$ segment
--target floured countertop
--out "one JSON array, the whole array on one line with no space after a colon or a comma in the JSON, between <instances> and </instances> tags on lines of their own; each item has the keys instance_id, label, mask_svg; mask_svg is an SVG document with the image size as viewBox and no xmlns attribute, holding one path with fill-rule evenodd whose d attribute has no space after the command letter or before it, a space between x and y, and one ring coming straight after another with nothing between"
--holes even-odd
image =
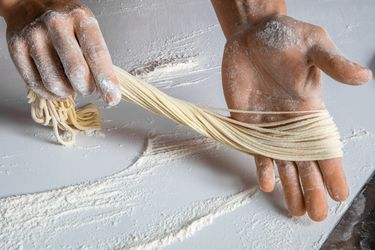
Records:
<instances>
[{"instance_id":1,"label":"floured countertop","mask_svg":"<svg viewBox=\"0 0 375 250\"><path fill-rule=\"evenodd\" d=\"M345 167L351 191L350 199L343 203L330 202L329 218L319 224L306 218L288 218L280 182L272 194L261 193L257 188L254 162L252 158L219 145L169 121L149 113L134 105L123 103L109 110L97 97L79 100L82 104L94 100L101 108L103 131L79 135L77 145L69 149L56 144L50 129L38 126L32 121L25 95L24 85L9 58L4 34L0 39L0 200L0 249L15 249L22 246L26 249L112 249L116 248L151 249L163 247L173 249L319 249L357 193L375 170L375 80L362 87L344 86L324 76L326 104L340 129L345 146ZM144 79L173 96L209 106L225 107L221 86L220 65L225 40L209 0L175 1L161 0L114 0L110 1L86 0L96 14L116 64ZM340 50L350 58L375 70L375 22L373 18L375 2L371 0L352 1L348 0L317 1L288 0L289 14L296 18L326 27ZM2 21L0 29L3 34L6 26Z\"/></svg>"}]
</instances>

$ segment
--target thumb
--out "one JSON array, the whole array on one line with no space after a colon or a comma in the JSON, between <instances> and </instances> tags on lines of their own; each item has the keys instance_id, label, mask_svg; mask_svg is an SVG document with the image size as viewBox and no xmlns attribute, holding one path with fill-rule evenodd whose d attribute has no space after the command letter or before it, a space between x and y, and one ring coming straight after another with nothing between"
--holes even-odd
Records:
<instances>
[{"instance_id":1,"label":"thumb","mask_svg":"<svg viewBox=\"0 0 375 250\"><path fill-rule=\"evenodd\" d=\"M331 77L336 80L343 83L353 85L359 85L367 83L372 77L372 73L371 70L351 61L343 56L338 50L332 41L327 33L324 29L320 28L318 32L319 40L309 51L309 55L313 63Z\"/></svg>"}]
</instances>

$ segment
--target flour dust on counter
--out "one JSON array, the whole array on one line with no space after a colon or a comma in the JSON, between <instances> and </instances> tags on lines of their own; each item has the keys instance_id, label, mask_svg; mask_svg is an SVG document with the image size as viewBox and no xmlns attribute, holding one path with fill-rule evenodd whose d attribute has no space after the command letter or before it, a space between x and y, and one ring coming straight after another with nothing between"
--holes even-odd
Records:
<instances>
[{"instance_id":1,"label":"flour dust on counter","mask_svg":"<svg viewBox=\"0 0 375 250\"><path fill-rule=\"evenodd\" d=\"M232 217L229 213L251 202L252 206L248 207L242 221L236 223L239 239L245 246L262 247L264 240L270 246L280 245L308 247L302 242L292 242L291 234L298 234L298 229L309 227L320 227L304 217L292 219L295 228L290 228L289 218L280 214L273 219L275 211L266 209L260 210L255 208L266 207L264 194L257 192L256 184L251 185L248 179L237 178L244 173L228 175L228 168L223 172L200 166L221 155L224 159L231 152L209 139L186 132L163 135L150 135L146 148L139 158L130 166L116 174L97 180L50 191L9 197L0 199L0 248L7 249L73 248L118 249L153 249L163 247L190 237L210 224L214 219L226 214L225 219ZM365 140L375 145L371 134L363 130L354 130L343 139L350 146L356 146ZM330 203L331 219L344 213L343 204ZM263 227L268 228L260 239L254 239L253 231ZM328 235L322 234L313 246L320 246ZM280 184L278 181L276 195L281 194ZM216 165L211 162L213 169L220 170ZM262 221L263 217L269 217L269 221ZM200 192L200 190L212 190L209 192ZM174 199L173 205L168 201ZM370 170L365 167L362 171ZM230 166L224 164L224 168Z\"/></svg>"},{"instance_id":2,"label":"flour dust on counter","mask_svg":"<svg viewBox=\"0 0 375 250\"><path fill-rule=\"evenodd\" d=\"M164 135L162 136L151 136L144 152L131 166L118 173L93 182L89 182L50 191L9 197L0 199L0 249L7 249L76 248L82 248L111 249L115 248L136 249L152 249L164 246L191 236L212 222L216 217L229 212L246 203L256 192L256 188L245 188L233 179L226 188L208 195L193 195L189 197L178 193L183 186L185 182L194 177L198 187L208 183L203 183L205 175L213 178L212 171L206 172L200 180L196 178L203 175L200 167L193 170L182 160L191 158L198 162L202 154L210 154L223 150L214 142L208 139L191 135L184 138L174 135ZM152 197L155 192L164 192L166 200L160 199L156 202ZM182 186L178 188L176 180L171 180L172 176L169 172L174 172L175 179L177 173L186 180L178 180L178 184ZM167 201L171 196L175 196L176 203L175 207L167 205ZM163 187L158 186L159 181L164 181ZM54 245L59 242L63 245Z\"/></svg>"},{"instance_id":3,"label":"flour dust on counter","mask_svg":"<svg viewBox=\"0 0 375 250\"><path fill-rule=\"evenodd\" d=\"M342 135L345 148L344 164L351 192L349 199L342 203L330 202L329 218L322 223L313 223L307 217L291 218L287 216L281 187L279 183L272 194L253 193L256 183L252 160L242 154L237 171L233 167L233 161L241 157L235 152L229 151L206 139L182 132L166 136L155 135L148 140L146 149L140 149L145 141L139 127L146 126L143 118L149 115L126 104L103 112L103 116L112 120L102 132L90 132L88 141L74 148L75 153L51 144L53 134L35 126L29 118L29 110L26 104L24 86L9 57L5 36L0 36L0 68L1 74L0 99L0 170L2 197L0 201L0 249L76 249L151 248L180 249L319 249L360 189L375 169L374 108L375 80L360 88L351 88L338 84L324 74L322 78L327 107L335 119ZM96 14L115 64L129 70L156 86L184 99L219 107L225 107L220 84L220 68L225 40L210 2L201 0L126 0L83 0ZM289 14L299 19L325 27L341 50L351 58L374 69L374 43L375 23L373 19L375 0L360 0L354 6L351 0L312 1L302 0L288 0ZM175 131L177 127L153 116L154 122L145 129L166 132ZM122 129L122 121L139 122L130 129ZM273 46L288 46L299 43L292 40L291 44L280 44L275 40ZM5 35L5 23L0 22L0 31ZM136 155L138 160L128 164ZM258 34L266 39L270 35ZM71 184L96 179L76 185ZM58 167L51 166L58 161ZM46 182L51 176L52 182ZM137 133L134 137L127 135Z\"/></svg>"}]
</instances>

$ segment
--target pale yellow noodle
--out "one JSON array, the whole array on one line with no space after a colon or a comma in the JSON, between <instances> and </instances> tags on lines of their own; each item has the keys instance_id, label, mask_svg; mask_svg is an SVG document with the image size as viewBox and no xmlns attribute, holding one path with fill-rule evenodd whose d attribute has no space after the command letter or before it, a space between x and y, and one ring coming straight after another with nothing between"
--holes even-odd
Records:
<instances>
[{"instance_id":1,"label":"pale yellow noodle","mask_svg":"<svg viewBox=\"0 0 375 250\"><path fill-rule=\"evenodd\" d=\"M42 99L32 91L28 91L28 98L29 102L31 105L31 114L34 121L45 126L52 126L58 142L64 145L71 145L75 143L75 134L74 129L82 131L96 129L100 129L100 120L99 113L95 105L91 104L85 106L77 109L75 105L74 97L70 97L63 101L54 101Z\"/></svg>"},{"instance_id":2,"label":"pale yellow noodle","mask_svg":"<svg viewBox=\"0 0 375 250\"><path fill-rule=\"evenodd\" d=\"M280 160L297 161L324 160L343 156L342 145L337 128L327 110L271 112L248 111L207 108L174 98L169 96L145 82L116 67L115 69L120 82L120 86L124 100L135 103L152 112L169 118L221 143L251 155L261 155ZM73 129L83 130L99 128L100 124L98 111L93 104L76 110L73 97L63 101L49 101L40 98L30 91L29 98L32 108L32 115L35 121L41 124L53 126L58 141L63 144L73 144L75 139ZM254 114L273 115L294 114L299 116L276 122L256 124L243 123L216 113L214 110ZM59 130L68 132L71 136L66 140L60 135Z\"/></svg>"}]
</instances>

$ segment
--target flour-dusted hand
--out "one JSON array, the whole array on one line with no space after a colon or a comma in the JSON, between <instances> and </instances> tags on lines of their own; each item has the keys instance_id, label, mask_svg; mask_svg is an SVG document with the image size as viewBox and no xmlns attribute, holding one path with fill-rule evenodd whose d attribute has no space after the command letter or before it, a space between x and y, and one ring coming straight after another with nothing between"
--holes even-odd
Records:
<instances>
[{"instance_id":1,"label":"flour-dusted hand","mask_svg":"<svg viewBox=\"0 0 375 250\"><path fill-rule=\"evenodd\" d=\"M321 79L321 70L336 80L347 84L356 85L364 84L371 79L372 74L370 70L348 60L339 52L324 29L314 25L302 22L286 16L286 6L284 0L248 0L228 1L212 0L225 34L228 40L225 49L222 70L224 92L229 108L243 110L272 111L300 111L325 109L324 104ZM319 221L325 219L328 213L328 207L326 197L326 189L333 200L342 201L348 197L349 191L343 169L342 158L319 161L299 162L281 161L260 156L255 156L259 185L263 191L270 192L274 189L275 183L274 163L276 164L284 191L290 216L300 216L306 213L314 220ZM288 118L288 115L250 115L233 113L232 117L240 121L254 123L271 122Z\"/></svg>"},{"instance_id":2,"label":"flour-dusted hand","mask_svg":"<svg viewBox=\"0 0 375 250\"><path fill-rule=\"evenodd\" d=\"M63 99L71 95L75 92L83 96L88 95L97 90L108 104L115 105L119 103L121 98L118 81L114 72L111 58L97 21L89 8L74 0L24 0L14 1L1 0L3 4L2 12L7 24L7 39L11 56L18 70L29 88L42 97L49 99ZM5 6L4 2L12 2Z\"/></svg>"}]
</instances>

